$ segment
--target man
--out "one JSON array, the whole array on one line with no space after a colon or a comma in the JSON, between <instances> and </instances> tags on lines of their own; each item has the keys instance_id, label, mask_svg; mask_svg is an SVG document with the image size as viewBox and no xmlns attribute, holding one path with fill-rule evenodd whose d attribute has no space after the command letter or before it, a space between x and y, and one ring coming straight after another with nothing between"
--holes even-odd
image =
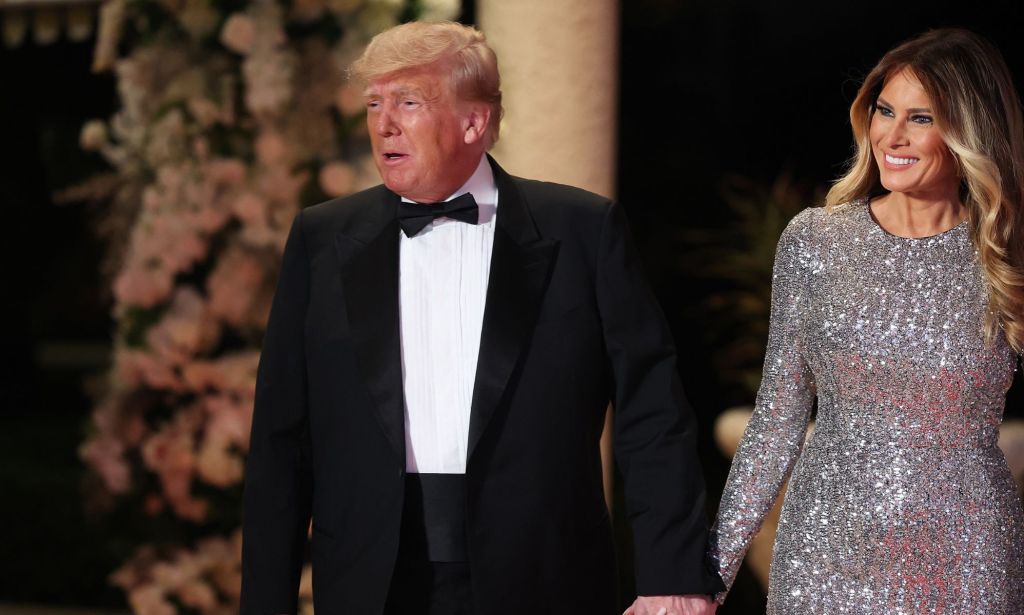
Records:
<instances>
[{"instance_id":1,"label":"man","mask_svg":"<svg viewBox=\"0 0 1024 615\"><path fill-rule=\"evenodd\" d=\"M296 219L288 243L261 358L245 495L242 612L293 613L311 518L315 610L330 615L376 613L506 614L615 612L615 570L611 529L603 498L599 442L607 401L614 403L616 451L634 531L638 614L713 612L706 595L721 589L720 581L704 564L706 532L701 472L694 450L694 424L676 374L675 352L667 326L640 272L620 207L601 197L574 188L510 177L485 152L498 136L502 95L495 57L478 31L462 25L411 23L376 36L351 71L364 84L373 155L385 185L306 209Z\"/></svg>"}]
</instances>

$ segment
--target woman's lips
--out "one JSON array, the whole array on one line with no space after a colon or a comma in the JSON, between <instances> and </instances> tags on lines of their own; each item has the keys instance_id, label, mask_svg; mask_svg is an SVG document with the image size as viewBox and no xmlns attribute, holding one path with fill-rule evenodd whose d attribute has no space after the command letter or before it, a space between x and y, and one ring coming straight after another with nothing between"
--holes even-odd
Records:
<instances>
[{"instance_id":1,"label":"woman's lips","mask_svg":"<svg viewBox=\"0 0 1024 615\"><path fill-rule=\"evenodd\" d=\"M884 156L884 163L886 168L892 170L904 170L910 168L920 160L914 157L900 157L885 153Z\"/></svg>"}]
</instances>

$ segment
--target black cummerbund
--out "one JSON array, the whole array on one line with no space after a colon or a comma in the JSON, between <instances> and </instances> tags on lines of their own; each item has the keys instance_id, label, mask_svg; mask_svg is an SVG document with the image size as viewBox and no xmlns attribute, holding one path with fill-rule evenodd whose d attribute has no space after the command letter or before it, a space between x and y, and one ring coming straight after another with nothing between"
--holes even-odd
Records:
<instances>
[{"instance_id":1,"label":"black cummerbund","mask_svg":"<svg viewBox=\"0 0 1024 615\"><path fill-rule=\"evenodd\" d=\"M464 474L408 473L405 479L405 500L402 522L401 549L404 557L425 558L433 562L468 562L466 543L466 494Z\"/></svg>"}]
</instances>

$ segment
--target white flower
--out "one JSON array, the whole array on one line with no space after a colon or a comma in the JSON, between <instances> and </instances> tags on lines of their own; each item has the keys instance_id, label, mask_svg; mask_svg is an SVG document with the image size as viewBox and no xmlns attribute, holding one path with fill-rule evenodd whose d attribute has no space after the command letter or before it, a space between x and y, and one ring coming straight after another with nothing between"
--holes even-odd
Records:
<instances>
[{"instance_id":1,"label":"white flower","mask_svg":"<svg viewBox=\"0 0 1024 615\"><path fill-rule=\"evenodd\" d=\"M103 121L97 120L90 120L84 125L80 134L80 145L84 150L91 151L96 151L108 144L108 135L106 125Z\"/></svg>"},{"instance_id":2,"label":"white flower","mask_svg":"<svg viewBox=\"0 0 1024 615\"><path fill-rule=\"evenodd\" d=\"M256 36L256 25L254 20L246 14L234 13L227 19L221 31L220 40L227 48L241 54L247 54L251 52L255 44Z\"/></svg>"},{"instance_id":3,"label":"white flower","mask_svg":"<svg viewBox=\"0 0 1024 615\"><path fill-rule=\"evenodd\" d=\"M178 16L183 28L195 39L200 39L209 36L216 28L219 18L219 13L210 6L209 0L186 0L185 6Z\"/></svg>"}]
</instances>

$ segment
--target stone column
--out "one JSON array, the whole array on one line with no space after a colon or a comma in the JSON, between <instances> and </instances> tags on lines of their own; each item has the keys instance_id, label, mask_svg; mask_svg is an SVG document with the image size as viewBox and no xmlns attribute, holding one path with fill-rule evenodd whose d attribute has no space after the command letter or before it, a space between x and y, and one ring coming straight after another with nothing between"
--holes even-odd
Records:
<instances>
[{"instance_id":1,"label":"stone column","mask_svg":"<svg viewBox=\"0 0 1024 615\"><path fill-rule=\"evenodd\" d=\"M479 24L498 56L503 83L505 115L501 130L501 137L492 152L505 169L516 175L570 184L608 196L614 196L617 124L619 6L616 0L478 0Z\"/></svg>"},{"instance_id":2,"label":"stone column","mask_svg":"<svg viewBox=\"0 0 1024 615\"><path fill-rule=\"evenodd\" d=\"M477 0L478 24L497 53L502 77L504 113L500 138L492 152L505 169L516 175L574 185L613 198L615 193L617 130L619 10L618 0ZM608 415L602 440L606 500L610 507L612 490L611 420Z\"/></svg>"}]
</instances>

